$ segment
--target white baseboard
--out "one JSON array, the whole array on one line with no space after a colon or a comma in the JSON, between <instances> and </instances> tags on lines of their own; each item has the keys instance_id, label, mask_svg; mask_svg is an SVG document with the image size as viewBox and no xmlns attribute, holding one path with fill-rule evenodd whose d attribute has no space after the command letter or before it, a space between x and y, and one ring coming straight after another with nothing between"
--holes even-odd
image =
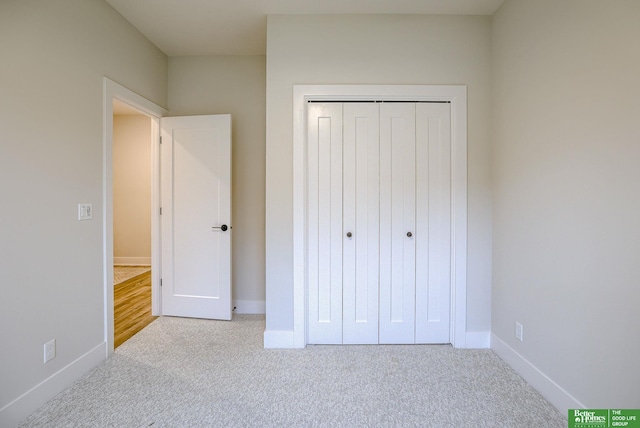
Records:
<instances>
[{"instance_id":1,"label":"white baseboard","mask_svg":"<svg viewBox=\"0 0 640 428\"><path fill-rule=\"evenodd\" d=\"M491 335L490 331L482 331L478 332L466 332L465 338L466 342L465 348L470 349L489 349L490 347Z\"/></svg>"},{"instance_id":2,"label":"white baseboard","mask_svg":"<svg viewBox=\"0 0 640 428\"><path fill-rule=\"evenodd\" d=\"M587 408L576 399L567 391L555 382L544 373L493 333L491 333L491 349L510 366L526 381L566 417L569 409Z\"/></svg>"},{"instance_id":3,"label":"white baseboard","mask_svg":"<svg viewBox=\"0 0 640 428\"><path fill-rule=\"evenodd\" d=\"M238 300L233 300L233 306L235 307L234 314L265 314L266 310L265 301L260 301Z\"/></svg>"},{"instance_id":4,"label":"white baseboard","mask_svg":"<svg viewBox=\"0 0 640 428\"><path fill-rule=\"evenodd\" d=\"M75 381L106 359L106 342L103 342L88 352L55 373L40 383L5 406L0 411L0 426L5 427L14 427L56 395L66 389Z\"/></svg>"},{"instance_id":5,"label":"white baseboard","mask_svg":"<svg viewBox=\"0 0 640 428\"><path fill-rule=\"evenodd\" d=\"M264 348L268 349L289 348L295 348L294 343L294 335L292 330L281 331L275 330L266 330L264 333Z\"/></svg>"},{"instance_id":6,"label":"white baseboard","mask_svg":"<svg viewBox=\"0 0 640 428\"><path fill-rule=\"evenodd\" d=\"M123 266L147 266L151 265L151 257L114 257L114 265Z\"/></svg>"}]
</instances>

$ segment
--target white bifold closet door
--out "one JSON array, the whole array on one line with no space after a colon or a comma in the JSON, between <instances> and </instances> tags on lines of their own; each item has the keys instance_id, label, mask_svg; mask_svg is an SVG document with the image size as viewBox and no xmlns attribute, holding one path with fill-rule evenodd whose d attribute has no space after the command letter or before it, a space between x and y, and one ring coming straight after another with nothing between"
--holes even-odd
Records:
<instances>
[{"instance_id":1,"label":"white bifold closet door","mask_svg":"<svg viewBox=\"0 0 640 428\"><path fill-rule=\"evenodd\" d=\"M451 197L450 176L450 109L448 103L310 103L308 107L308 178L307 261L309 306L308 317L308 342L318 344L449 343L450 279L451 264L450 221Z\"/></svg>"},{"instance_id":2,"label":"white bifold closet door","mask_svg":"<svg viewBox=\"0 0 640 428\"><path fill-rule=\"evenodd\" d=\"M416 276L416 241L420 238L416 231L416 165L419 161L416 157L416 129L415 104L394 103L383 105L380 112L380 200L380 329L379 333L380 343L414 343Z\"/></svg>"},{"instance_id":3,"label":"white bifold closet door","mask_svg":"<svg viewBox=\"0 0 640 428\"><path fill-rule=\"evenodd\" d=\"M379 191L380 183L379 111L378 104L371 103L365 104L345 103L343 113L343 234L343 279L342 284L343 306L342 318L343 328L342 344L378 344L379 302L379 283L380 215L379 211L380 201Z\"/></svg>"},{"instance_id":4,"label":"white bifold closet door","mask_svg":"<svg viewBox=\"0 0 640 428\"><path fill-rule=\"evenodd\" d=\"M308 234L307 238L308 252L308 287L309 295L308 330L310 343L327 344L342 343L342 322L343 300L342 296L343 266L343 234L342 219L343 215L342 202L343 172L342 103L329 103L327 104L310 104L308 112L308 220Z\"/></svg>"},{"instance_id":5,"label":"white bifold closet door","mask_svg":"<svg viewBox=\"0 0 640 428\"><path fill-rule=\"evenodd\" d=\"M452 211L451 160L451 111L449 103L417 103L416 108L416 227L415 236L416 240L415 255L416 259L415 274L416 280L415 343L451 343L450 329L452 268L452 234L451 215Z\"/></svg>"}]
</instances>

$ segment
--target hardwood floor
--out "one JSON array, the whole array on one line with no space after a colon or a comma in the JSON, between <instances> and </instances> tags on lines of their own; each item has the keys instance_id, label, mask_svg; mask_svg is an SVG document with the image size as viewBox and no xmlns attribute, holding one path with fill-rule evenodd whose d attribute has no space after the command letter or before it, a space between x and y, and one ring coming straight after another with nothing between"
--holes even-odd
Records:
<instances>
[{"instance_id":1,"label":"hardwood floor","mask_svg":"<svg viewBox=\"0 0 640 428\"><path fill-rule=\"evenodd\" d=\"M114 286L114 346L115 349L158 317L151 316L151 272L149 271Z\"/></svg>"}]
</instances>

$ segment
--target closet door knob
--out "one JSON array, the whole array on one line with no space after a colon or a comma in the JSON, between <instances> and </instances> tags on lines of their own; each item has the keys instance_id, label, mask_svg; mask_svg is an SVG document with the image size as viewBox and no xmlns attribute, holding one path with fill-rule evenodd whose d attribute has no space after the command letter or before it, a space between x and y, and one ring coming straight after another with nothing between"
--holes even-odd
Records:
<instances>
[{"instance_id":1,"label":"closet door knob","mask_svg":"<svg viewBox=\"0 0 640 428\"><path fill-rule=\"evenodd\" d=\"M352 236L352 233L351 232L347 232L346 236L349 238L353 237Z\"/></svg>"},{"instance_id":2,"label":"closet door knob","mask_svg":"<svg viewBox=\"0 0 640 428\"><path fill-rule=\"evenodd\" d=\"M411 238L412 236L412 232L407 232L407 237Z\"/></svg>"}]
</instances>

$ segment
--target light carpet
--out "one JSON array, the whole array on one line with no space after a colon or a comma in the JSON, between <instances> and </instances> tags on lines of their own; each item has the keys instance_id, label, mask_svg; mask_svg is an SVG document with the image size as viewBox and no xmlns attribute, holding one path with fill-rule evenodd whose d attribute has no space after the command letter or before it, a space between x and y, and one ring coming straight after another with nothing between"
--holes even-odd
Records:
<instances>
[{"instance_id":1,"label":"light carpet","mask_svg":"<svg viewBox=\"0 0 640 428\"><path fill-rule=\"evenodd\" d=\"M463 350L445 346L402 345L382 346L312 346L296 350L263 350L264 316L236 315L231 322L161 317L117 349L115 355L61 393L24 421L21 427L415 427L524 427L565 428L568 421L490 350Z\"/></svg>"},{"instance_id":2,"label":"light carpet","mask_svg":"<svg viewBox=\"0 0 640 428\"><path fill-rule=\"evenodd\" d=\"M123 282L134 277L142 274L147 272L151 270L151 266L114 266L114 284L118 284Z\"/></svg>"}]
</instances>

